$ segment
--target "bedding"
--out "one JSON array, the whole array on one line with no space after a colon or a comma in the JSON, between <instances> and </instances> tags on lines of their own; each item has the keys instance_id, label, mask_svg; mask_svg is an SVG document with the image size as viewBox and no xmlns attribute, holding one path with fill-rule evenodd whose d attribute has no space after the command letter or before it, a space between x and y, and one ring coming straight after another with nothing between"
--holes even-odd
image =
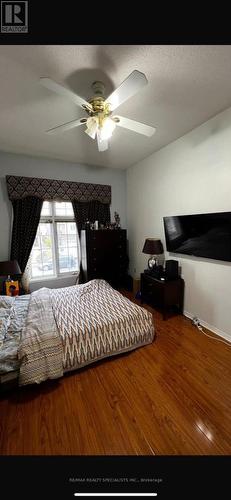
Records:
<instances>
[{"instance_id":1,"label":"bedding","mask_svg":"<svg viewBox=\"0 0 231 500\"><path fill-rule=\"evenodd\" d=\"M19 367L18 351L23 327L24 328L26 321L30 296L26 295L24 296L9 297L7 296L0 296L0 373L6 373L10 371L17 370Z\"/></svg>"},{"instance_id":2,"label":"bedding","mask_svg":"<svg viewBox=\"0 0 231 500\"><path fill-rule=\"evenodd\" d=\"M96 279L84 284L57 289L43 288L31 294L28 306L26 321L21 323L21 333L18 345L18 360L20 367L19 384L23 385L42 382L47 379L59 378L66 372L77 369L103 358L122 353L143 346L152 342L154 337L153 315L143 308L133 303L111 287L105 280Z\"/></svg>"}]
</instances>

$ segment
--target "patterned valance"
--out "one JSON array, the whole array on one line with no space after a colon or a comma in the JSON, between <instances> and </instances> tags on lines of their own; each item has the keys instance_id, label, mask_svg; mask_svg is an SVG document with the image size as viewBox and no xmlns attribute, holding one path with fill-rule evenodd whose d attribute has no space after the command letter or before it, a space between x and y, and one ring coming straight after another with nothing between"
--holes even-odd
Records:
<instances>
[{"instance_id":1,"label":"patterned valance","mask_svg":"<svg viewBox=\"0 0 231 500\"><path fill-rule=\"evenodd\" d=\"M111 186L107 185L74 182L31 177L13 176L8 175L6 178L8 194L10 200L21 199L28 196L32 196L40 198L44 200L65 200L70 201L75 200L85 202L95 200L109 204L111 203Z\"/></svg>"}]
</instances>

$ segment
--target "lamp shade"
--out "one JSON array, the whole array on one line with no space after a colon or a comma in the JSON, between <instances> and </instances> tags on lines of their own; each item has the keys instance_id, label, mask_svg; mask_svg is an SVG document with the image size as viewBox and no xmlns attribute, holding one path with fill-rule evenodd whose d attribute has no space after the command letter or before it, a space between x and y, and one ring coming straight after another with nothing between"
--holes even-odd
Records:
<instances>
[{"instance_id":1,"label":"lamp shade","mask_svg":"<svg viewBox=\"0 0 231 500\"><path fill-rule=\"evenodd\" d=\"M163 252L163 246L161 240L153 238L147 238L145 241L144 246L142 252L151 255L155 255L162 254Z\"/></svg>"},{"instance_id":2,"label":"lamp shade","mask_svg":"<svg viewBox=\"0 0 231 500\"><path fill-rule=\"evenodd\" d=\"M20 267L16 259L11 261L4 261L0 262L0 276L15 275L22 274L21 271Z\"/></svg>"}]
</instances>

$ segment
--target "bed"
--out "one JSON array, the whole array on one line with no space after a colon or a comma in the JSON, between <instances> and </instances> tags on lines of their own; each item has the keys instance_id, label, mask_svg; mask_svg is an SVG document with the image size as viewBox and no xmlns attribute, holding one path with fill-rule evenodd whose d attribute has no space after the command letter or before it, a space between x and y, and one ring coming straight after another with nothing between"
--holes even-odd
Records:
<instances>
[{"instance_id":1,"label":"bed","mask_svg":"<svg viewBox=\"0 0 231 500\"><path fill-rule=\"evenodd\" d=\"M19 385L38 384L45 380L62 377L65 373L80 368L103 358L126 352L151 343L154 338L154 328L152 314L143 308L135 304L111 287L105 280L96 279L83 284L57 289L42 288L28 295L16 297L0 296L0 374L18 370L19 376Z\"/></svg>"}]
</instances>

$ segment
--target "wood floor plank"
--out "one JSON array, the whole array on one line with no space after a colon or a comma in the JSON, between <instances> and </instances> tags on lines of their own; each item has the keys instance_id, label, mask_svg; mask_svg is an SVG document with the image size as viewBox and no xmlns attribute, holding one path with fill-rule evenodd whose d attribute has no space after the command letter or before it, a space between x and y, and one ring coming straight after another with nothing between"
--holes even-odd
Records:
<instances>
[{"instance_id":1,"label":"wood floor plank","mask_svg":"<svg viewBox=\"0 0 231 500\"><path fill-rule=\"evenodd\" d=\"M207 455L231 455L231 349L224 344L208 338L196 330L188 319L182 316L173 316L164 321L161 314L149 306L142 305L153 313L156 336L152 344L123 355L103 360L78 371L72 372L57 381L48 381L38 386L26 387L1 395L0 404L0 454L5 455ZM130 292L123 292L126 296L138 304Z\"/></svg>"}]
</instances>

